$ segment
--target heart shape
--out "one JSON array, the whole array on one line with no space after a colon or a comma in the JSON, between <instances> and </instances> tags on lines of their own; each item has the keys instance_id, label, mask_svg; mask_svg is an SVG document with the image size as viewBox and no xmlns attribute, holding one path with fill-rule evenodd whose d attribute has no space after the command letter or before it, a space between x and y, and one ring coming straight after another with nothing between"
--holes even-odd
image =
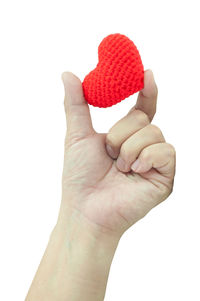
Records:
<instances>
[{"instance_id":1,"label":"heart shape","mask_svg":"<svg viewBox=\"0 0 200 301\"><path fill-rule=\"evenodd\" d=\"M109 35L103 39L98 48L98 55L99 61L95 69L90 72L84 79L83 84L82 82L83 91L86 101L90 104L97 107L109 107L121 101L144 88L144 69L140 55L134 43L129 38L124 35L118 33Z\"/></svg>"}]
</instances>

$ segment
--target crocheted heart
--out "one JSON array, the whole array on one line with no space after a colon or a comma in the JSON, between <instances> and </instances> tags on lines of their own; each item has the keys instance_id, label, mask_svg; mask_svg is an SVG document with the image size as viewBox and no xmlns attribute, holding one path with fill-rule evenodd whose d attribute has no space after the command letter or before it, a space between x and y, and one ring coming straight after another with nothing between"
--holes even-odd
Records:
<instances>
[{"instance_id":1,"label":"crocheted heart","mask_svg":"<svg viewBox=\"0 0 200 301\"><path fill-rule=\"evenodd\" d=\"M124 35L116 33L118 34L112 34L103 39L98 48L98 55L99 61L95 69L90 72L85 78L82 84L85 98L88 103L94 106L101 107L109 107L121 101L144 88L144 70L140 55L134 43L129 38Z\"/></svg>"}]
</instances>

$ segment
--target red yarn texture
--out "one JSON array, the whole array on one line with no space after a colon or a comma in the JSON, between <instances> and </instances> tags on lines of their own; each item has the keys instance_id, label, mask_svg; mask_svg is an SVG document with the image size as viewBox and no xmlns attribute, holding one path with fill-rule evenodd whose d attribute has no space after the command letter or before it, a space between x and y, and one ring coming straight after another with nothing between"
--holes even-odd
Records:
<instances>
[{"instance_id":1,"label":"red yarn texture","mask_svg":"<svg viewBox=\"0 0 200 301\"><path fill-rule=\"evenodd\" d=\"M99 61L95 69L90 72L85 78L82 84L85 98L88 103L97 107L109 107L121 101L144 88L144 69L140 55L134 43L129 38L124 35L116 33L118 34L111 34L103 39L98 48L98 55Z\"/></svg>"}]
</instances>

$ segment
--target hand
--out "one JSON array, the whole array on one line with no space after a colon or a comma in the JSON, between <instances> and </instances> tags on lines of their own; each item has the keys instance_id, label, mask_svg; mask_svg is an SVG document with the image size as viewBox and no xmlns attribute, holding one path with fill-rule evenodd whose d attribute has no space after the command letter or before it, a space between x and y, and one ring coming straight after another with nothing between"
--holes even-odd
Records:
<instances>
[{"instance_id":1,"label":"hand","mask_svg":"<svg viewBox=\"0 0 200 301\"><path fill-rule=\"evenodd\" d=\"M104 297L111 263L120 238L124 231L141 218L152 208L165 199L172 190L175 167L175 152L173 147L166 143L160 129L150 123L155 113L156 107L157 89L151 71L145 71L145 87L139 94L136 106L122 119L115 124L107 134L99 134L93 129L88 106L84 99L80 80L71 73L63 73L63 79L66 93L65 104L67 119L67 132L65 144L65 152L63 176L63 186L61 207L57 223L50 237L48 245L32 284L26 299L27 301L38 300L47 300L102 301Z\"/></svg>"},{"instance_id":2,"label":"hand","mask_svg":"<svg viewBox=\"0 0 200 301\"><path fill-rule=\"evenodd\" d=\"M91 228L96 228L102 231L120 235L133 224L143 217L155 206L167 198L172 191L175 168L175 151L173 146L165 142L164 136L159 128L151 123L156 110L157 89L152 72L148 69L144 76L144 89L140 91L136 105L131 109L129 113L112 127L107 134L98 134L93 128L88 105L84 98L80 80L71 73L63 73L63 79L65 90L65 105L67 120L67 134L65 144L65 154L63 176L63 187L62 206L71 212L76 212L85 222L89 223Z\"/></svg>"}]
</instances>

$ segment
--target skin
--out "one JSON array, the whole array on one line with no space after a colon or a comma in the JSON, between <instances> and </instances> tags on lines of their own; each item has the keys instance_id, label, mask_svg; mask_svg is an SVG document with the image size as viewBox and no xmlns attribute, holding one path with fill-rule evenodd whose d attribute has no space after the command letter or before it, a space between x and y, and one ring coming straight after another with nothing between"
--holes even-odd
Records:
<instances>
[{"instance_id":1,"label":"skin","mask_svg":"<svg viewBox=\"0 0 200 301\"><path fill-rule=\"evenodd\" d=\"M48 245L27 296L25 300L31 300L88 301L102 301L104 298L109 271L116 248L123 233L131 226L146 215L150 210L168 197L172 191L175 171L175 151L173 146L167 143L160 129L151 123L156 111L157 94L158 90L151 70L146 70L144 76L144 89L140 92L135 106L105 134L96 133L92 125L89 108L84 98L80 80L74 74L67 72L62 75L65 89L65 108L67 120L67 133L65 141L65 148L62 187L62 199L57 223L51 234Z\"/></svg>"}]
</instances>

